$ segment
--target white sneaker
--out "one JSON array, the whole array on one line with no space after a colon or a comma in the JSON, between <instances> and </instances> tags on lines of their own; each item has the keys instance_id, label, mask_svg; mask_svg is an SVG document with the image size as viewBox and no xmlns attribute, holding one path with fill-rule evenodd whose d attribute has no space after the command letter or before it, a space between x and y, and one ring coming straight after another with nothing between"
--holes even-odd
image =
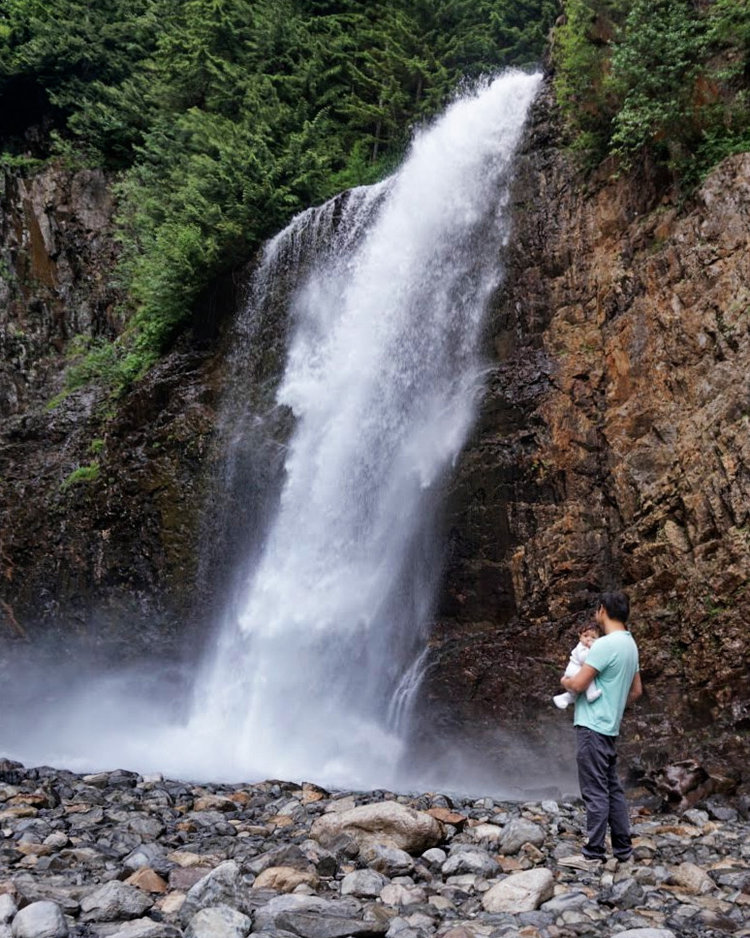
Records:
<instances>
[{"instance_id":1,"label":"white sneaker","mask_svg":"<svg viewBox=\"0 0 750 938\"><path fill-rule=\"evenodd\" d=\"M566 709L569 704L569 700L566 692L562 694L553 697L553 701L556 707L560 709Z\"/></svg>"}]
</instances>

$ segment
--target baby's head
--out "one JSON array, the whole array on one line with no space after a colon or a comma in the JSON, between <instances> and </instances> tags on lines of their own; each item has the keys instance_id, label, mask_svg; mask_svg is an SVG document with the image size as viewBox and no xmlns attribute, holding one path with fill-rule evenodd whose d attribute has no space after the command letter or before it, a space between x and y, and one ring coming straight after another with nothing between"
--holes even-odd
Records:
<instances>
[{"instance_id":1,"label":"baby's head","mask_svg":"<svg viewBox=\"0 0 750 938\"><path fill-rule=\"evenodd\" d=\"M596 623L585 623L579 632L579 641L589 649L593 643L601 634L599 627Z\"/></svg>"}]
</instances>

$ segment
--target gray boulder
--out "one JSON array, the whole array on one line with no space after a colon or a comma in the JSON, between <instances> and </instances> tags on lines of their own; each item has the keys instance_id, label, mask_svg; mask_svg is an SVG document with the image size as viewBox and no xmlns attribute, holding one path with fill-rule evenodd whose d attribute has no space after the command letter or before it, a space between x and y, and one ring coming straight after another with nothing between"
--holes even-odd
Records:
<instances>
[{"instance_id":1,"label":"gray boulder","mask_svg":"<svg viewBox=\"0 0 750 938\"><path fill-rule=\"evenodd\" d=\"M391 877L406 875L412 872L415 866L415 862L412 856L404 850L376 843L363 848L361 852L361 859L372 869L386 876Z\"/></svg>"},{"instance_id":2,"label":"gray boulder","mask_svg":"<svg viewBox=\"0 0 750 938\"><path fill-rule=\"evenodd\" d=\"M17 906L12 897L8 893L0 895L0 925L4 925L10 922L17 913Z\"/></svg>"},{"instance_id":3,"label":"gray boulder","mask_svg":"<svg viewBox=\"0 0 750 938\"><path fill-rule=\"evenodd\" d=\"M229 860L220 864L191 887L180 911L180 920L186 926L200 910L214 906L225 905L247 914L251 914L251 908L245 900L248 888L239 866L235 861Z\"/></svg>"},{"instance_id":4,"label":"gray boulder","mask_svg":"<svg viewBox=\"0 0 750 938\"><path fill-rule=\"evenodd\" d=\"M13 938L67 938L69 932L67 923L58 905L50 901L40 901L30 904L18 912L14 917L11 931Z\"/></svg>"},{"instance_id":5,"label":"gray boulder","mask_svg":"<svg viewBox=\"0 0 750 938\"><path fill-rule=\"evenodd\" d=\"M458 875L467 873L474 874L489 878L499 875L500 869L495 859L486 851L479 848L461 844L460 849L452 850L451 855L442 865L441 871L444 876Z\"/></svg>"},{"instance_id":6,"label":"gray boulder","mask_svg":"<svg viewBox=\"0 0 750 938\"><path fill-rule=\"evenodd\" d=\"M347 811L330 813L316 819L311 827L311 837L325 846L342 833L347 833L357 841L361 849L375 843L397 848L412 853L420 853L440 843L445 835L441 823L430 815L394 801L387 801L379 803L359 806Z\"/></svg>"},{"instance_id":7,"label":"gray boulder","mask_svg":"<svg viewBox=\"0 0 750 938\"><path fill-rule=\"evenodd\" d=\"M246 938L252 928L252 922L250 918L242 913L225 905L218 905L202 909L193 916L184 934L186 938Z\"/></svg>"},{"instance_id":8,"label":"gray boulder","mask_svg":"<svg viewBox=\"0 0 750 938\"><path fill-rule=\"evenodd\" d=\"M153 906L153 901L138 888L115 880L105 884L81 900L81 921L86 922L109 922L133 919L140 917Z\"/></svg>"},{"instance_id":9,"label":"gray boulder","mask_svg":"<svg viewBox=\"0 0 750 938\"><path fill-rule=\"evenodd\" d=\"M500 851L505 855L512 855L518 852L525 843L529 843L535 846L541 846L545 839L545 831L541 826L521 818L515 818L509 822L503 830L503 835L499 844Z\"/></svg>"},{"instance_id":10,"label":"gray boulder","mask_svg":"<svg viewBox=\"0 0 750 938\"><path fill-rule=\"evenodd\" d=\"M482 904L486 912L515 914L534 911L544 902L552 897L554 890L554 877L549 870L540 868L519 873L509 876L489 889L482 898Z\"/></svg>"},{"instance_id":11,"label":"gray boulder","mask_svg":"<svg viewBox=\"0 0 750 938\"><path fill-rule=\"evenodd\" d=\"M107 938L182 938L182 932L176 927L165 922L158 922L148 918L141 918L124 923L113 933L108 933Z\"/></svg>"},{"instance_id":12,"label":"gray boulder","mask_svg":"<svg viewBox=\"0 0 750 938\"><path fill-rule=\"evenodd\" d=\"M388 884L388 879L380 873L373 869L362 869L346 874L341 883L341 896L350 895L365 898L375 898L379 896L382 890Z\"/></svg>"}]
</instances>

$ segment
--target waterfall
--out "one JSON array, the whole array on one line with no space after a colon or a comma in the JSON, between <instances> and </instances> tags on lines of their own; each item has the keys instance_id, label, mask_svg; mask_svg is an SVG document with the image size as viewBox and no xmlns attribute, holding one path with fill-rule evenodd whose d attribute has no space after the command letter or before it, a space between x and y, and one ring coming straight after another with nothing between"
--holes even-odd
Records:
<instances>
[{"instance_id":1,"label":"waterfall","mask_svg":"<svg viewBox=\"0 0 750 938\"><path fill-rule=\"evenodd\" d=\"M26 762L39 760L82 770L120 766L186 778L245 781L276 777L354 788L430 785L430 776L403 774L410 717L429 661L428 636L441 569L440 511L450 473L471 428L486 368L479 349L487 304L501 282L501 252L510 235L508 204L515 149L541 78L513 71L456 101L434 125L418 134L400 171L378 186L354 190L301 215L266 246L238 324L229 387L217 434L226 446L207 543L213 557L203 567L226 598L226 611L188 702L162 660L93 676L62 670L37 681L38 711L22 707L4 717L5 750ZM233 554L243 558L229 575L225 559Z\"/></svg>"},{"instance_id":2,"label":"waterfall","mask_svg":"<svg viewBox=\"0 0 750 938\"><path fill-rule=\"evenodd\" d=\"M189 729L195 750L221 775L305 778L347 785L393 784L403 747L403 731L424 667L426 639L442 558L435 527L443 484L468 435L481 389L483 364L478 351L485 309L501 278L500 252L509 235L507 204L514 152L540 78L514 71L457 100L434 125L417 136L401 169L389 181L304 213L267 246L245 313L245 350L252 350L258 327L279 304L278 285L282 272L294 285L286 299L287 360L271 406L264 409L251 402L237 415L238 394L250 383L236 367L229 464L238 464L233 447L247 447L247 427L256 441L270 415L293 414L293 429L284 449L282 473L262 540L256 540L215 647L198 683Z\"/></svg>"}]
</instances>

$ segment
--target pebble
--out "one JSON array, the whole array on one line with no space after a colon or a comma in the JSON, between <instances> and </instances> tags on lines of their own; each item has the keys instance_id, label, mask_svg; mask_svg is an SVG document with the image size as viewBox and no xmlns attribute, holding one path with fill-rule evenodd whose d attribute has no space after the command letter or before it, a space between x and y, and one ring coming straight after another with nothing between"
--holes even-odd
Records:
<instances>
[{"instance_id":1,"label":"pebble","mask_svg":"<svg viewBox=\"0 0 750 938\"><path fill-rule=\"evenodd\" d=\"M623 867L610 860L601 871L585 872L558 866L557 858L581 851L585 815L579 801L563 796L528 803L428 794L410 796L386 792L328 792L312 784L272 781L249 785L197 785L119 770L80 775L64 770L29 768L0 759L0 938L247 938L466 938L716 938L750 936L750 827L742 802L716 797L692 805L682 815L649 813L653 808L633 808L634 861Z\"/></svg>"}]
</instances>

